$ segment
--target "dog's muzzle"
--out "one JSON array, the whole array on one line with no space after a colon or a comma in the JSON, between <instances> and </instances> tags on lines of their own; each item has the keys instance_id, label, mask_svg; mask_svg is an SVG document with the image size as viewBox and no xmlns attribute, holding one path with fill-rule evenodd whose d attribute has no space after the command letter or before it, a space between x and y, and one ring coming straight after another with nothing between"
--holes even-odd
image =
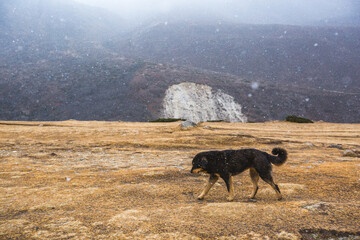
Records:
<instances>
[{"instance_id":1,"label":"dog's muzzle","mask_svg":"<svg viewBox=\"0 0 360 240\"><path fill-rule=\"evenodd\" d=\"M201 168L196 168L198 169L191 169L191 173L194 173L207 172Z\"/></svg>"}]
</instances>

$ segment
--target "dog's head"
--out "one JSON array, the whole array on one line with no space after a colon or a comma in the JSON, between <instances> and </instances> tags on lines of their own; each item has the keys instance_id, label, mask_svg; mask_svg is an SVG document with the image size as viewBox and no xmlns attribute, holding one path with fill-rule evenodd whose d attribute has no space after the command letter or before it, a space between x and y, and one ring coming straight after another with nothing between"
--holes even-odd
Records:
<instances>
[{"instance_id":1,"label":"dog's head","mask_svg":"<svg viewBox=\"0 0 360 240\"><path fill-rule=\"evenodd\" d=\"M203 172L207 173L207 169L208 161L206 157L201 155L202 154L199 154L195 156L192 162L192 166L191 173L198 173Z\"/></svg>"}]
</instances>

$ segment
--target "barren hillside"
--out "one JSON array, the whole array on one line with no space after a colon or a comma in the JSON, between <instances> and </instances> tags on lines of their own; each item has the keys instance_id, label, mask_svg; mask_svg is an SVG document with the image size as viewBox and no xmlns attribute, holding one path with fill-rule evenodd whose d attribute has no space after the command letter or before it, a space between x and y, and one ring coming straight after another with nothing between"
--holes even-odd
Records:
<instances>
[{"instance_id":1,"label":"barren hillside","mask_svg":"<svg viewBox=\"0 0 360 240\"><path fill-rule=\"evenodd\" d=\"M80 122L76 121L59 122L0 122L0 239L246 239L325 239L345 237L349 239L359 239L360 219L360 157L360 124L331 124L327 123L299 124L280 122L254 123L203 123L200 127L184 130L179 127L179 123ZM235 200L227 203L225 183L219 181L203 201L195 200L207 181L207 176L190 174L192 157L199 151L218 149L233 149L249 147L269 151L278 145L289 151L289 158L286 164L280 167L274 167L274 176L285 198L277 202L274 192L262 181L256 202L247 200L252 188L248 171L235 177Z\"/></svg>"},{"instance_id":2,"label":"barren hillside","mask_svg":"<svg viewBox=\"0 0 360 240\"><path fill-rule=\"evenodd\" d=\"M191 66L218 72L229 73L251 81L261 81L269 83L309 88L330 90L351 93L358 93L360 87L359 78L360 74L359 69L360 61L359 48L360 31L359 27L316 27L302 26L234 24L219 21L206 24L195 22L171 21L166 24L160 21L155 24L143 27L114 41L109 41L108 46L123 55L130 57L137 57L151 62L174 63L184 66Z\"/></svg>"},{"instance_id":3,"label":"barren hillside","mask_svg":"<svg viewBox=\"0 0 360 240\"><path fill-rule=\"evenodd\" d=\"M216 91L220 90L233 98L236 103L242 106L243 113L249 121L262 121L283 120L288 115L294 114L318 121L352 123L357 123L360 116L360 56L360 31L357 23L352 27L306 26L240 24L235 22L219 21L181 20L156 18L137 27L123 21L122 17L107 11L83 5L70 0L32 1L26 0L0 1L0 119L10 121L58 121L72 119L80 120L129 121L147 121L162 117L165 92L174 85L186 82L208 85Z\"/></svg>"}]
</instances>

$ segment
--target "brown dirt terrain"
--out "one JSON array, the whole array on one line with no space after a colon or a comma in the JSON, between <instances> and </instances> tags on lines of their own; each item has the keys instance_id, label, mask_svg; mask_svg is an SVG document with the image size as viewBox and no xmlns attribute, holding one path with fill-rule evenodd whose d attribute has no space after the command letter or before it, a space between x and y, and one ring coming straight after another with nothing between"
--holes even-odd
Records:
<instances>
[{"instance_id":1,"label":"brown dirt terrain","mask_svg":"<svg viewBox=\"0 0 360 240\"><path fill-rule=\"evenodd\" d=\"M0 239L301 239L322 239L326 238L359 239L360 219L360 124L335 124L325 123L303 124L280 122L256 123L203 123L200 127L184 130L179 127L179 123L80 122L76 121L59 122L0 122ZM282 166L273 168L275 179L283 193L284 200L277 201L274 191L260 179L260 190L255 201L248 200L252 187L248 171L234 177L236 195L233 202L226 202L226 186L221 180L213 187L203 201L195 200L207 181L207 176L190 174L192 157L199 151L219 149L257 148L269 152L277 146L285 148L289 154L288 161ZM352 154L343 154L347 150L353 150Z\"/></svg>"}]
</instances>

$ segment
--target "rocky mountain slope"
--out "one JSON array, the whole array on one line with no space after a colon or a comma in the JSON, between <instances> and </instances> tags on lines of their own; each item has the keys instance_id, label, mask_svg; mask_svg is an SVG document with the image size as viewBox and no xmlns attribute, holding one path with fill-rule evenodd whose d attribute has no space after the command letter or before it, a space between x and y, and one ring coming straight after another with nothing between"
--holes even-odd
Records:
<instances>
[{"instance_id":1,"label":"rocky mountain slope","mask_svg":"<svg viewBox=\"0 0 360 240\"><path fill-rule=\"evenodd\" d=\"M309 27L278 25L258 25L238 24L219 22L205 23L181 22L159 22L155 24L137 29L133 33L108 44L113 49L129 57L138 57L150 61L175 63L180 65L193 66L214 71L233 74L252 81L260 80L275 83L304 87L349 92L360 92L360 27Z\"/></svg>"},{"instance_id":2,"label":"rocky mountain slope","mask_svg":"<svg viewBox=\"0 0 360 240\"><path fill-rule=\"evenodd\" d=\"M155 119L163 116L163 104L167 89L174 85L189 82L205 85L232 97L236 103L241 104L243 113L249 121L258 121L284 119L288 115L295 114L308 117L315 120L342 122L356 122L360 114L360 103L357 99L358 95L354 95L334 92L294 88L260 82L249 82L237 76L175 65L170 65L147 63L125 59L111 59L95 62L91 60L79 59L69 57L62 63L47 61L22 65L18 68L10 68L2 69L2 75L6 81L0 81L0 118L4 119L25 120L64 120L68 119L89 120L106 120L145 121Z\"/></svg>"},{"instance_id":3,"label":"rocky mountain slope","mask_svg":"<svg viewBox=\"0 0 360 240\"><path fill-rule=\"evenodd\" d=\"M327 28L283 26L266 26L217 23L194 23L184 22L175 24L171 22L151 25L118 34L125 29L119 17L79 5L69 1L32 1L1 1L0 37L0 119L5 120L106 120L145 121L172 115L164 115L164 111L174 111L164 106L167 91L174 86L185 82L200 84L207 88L211 88L213 93L222 92L213 100L218 102L225 96L234 104L241 104L241 112L248 121L281 120L287 116L293 114L317 120L336 122L356 122L360 119L359 42L360 32L358 28ZM201 92L198 102L208 99ZM225 114L221 120L232 120ZM205 115L207 110L198 115Z\"/></svg>"}]
</instances>

